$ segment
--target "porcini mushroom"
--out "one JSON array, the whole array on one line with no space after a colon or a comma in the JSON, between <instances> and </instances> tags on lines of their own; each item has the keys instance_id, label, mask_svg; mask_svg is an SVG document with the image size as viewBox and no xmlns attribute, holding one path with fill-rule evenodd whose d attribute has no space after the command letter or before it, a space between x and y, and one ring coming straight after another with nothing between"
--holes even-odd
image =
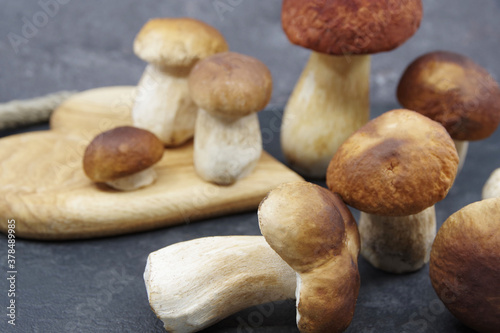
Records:
<instances>
[{"instance_id":1,"label":"porcini mushroom","mask_svg":"<svg viewBox=\"0 0 500 333\"><path fill-rule=\"evenodd\" d=\"M281 145L286 158L292 167L301 174L312 177L325 177L328 164L335 152L345 139L369 120L370 54L392 50L402 44L415 33L419 26L422 15L422 0L408 0L403 2L354 0L350 1L339 0L325 1L284 0L282 8L282 26L291 43L313 50L308 62L286 105L281 132Z\"/></svg>"},{"instance_id":2,"label":"porcini mushroom","mask_svg":"<svg viewBox=\"0 0 500 333\"><path fill-rule=\"evenodd\" d=\"M137 56L149 63L138 85L132 116L134 126L146 129L152 132L167 146L178 146L193 137L197 108L190 98L187 81L188 76L192 68L199 60L216 53L227 51L228 47L224 37L214 28L202 22L189 18L156 18L147 22L138 34L134 42L134 51Z\"/></svg>"},{"instance_id":3,"label":"porcini mushroom","mask_svg":"<svg viewBox=\"0 0 500 333\"><path fill-rule=\"evenodd\" d=\"M339 194L347 204L363 212L359 224L361 240L361 254L374 266L380 269L396 273L409 272L421 268L429 259L429 253L436 229L434 209L429 208L446 196L455 179L458 165L458 156L452 140L443 126L416 112L402 109L387 112L371 121L357 131L343 143L332 159L327 172L327 184L331 191Z\"/></svg>"},{"instance_id":4,"label":"porcini mushroom","mask_svg":"<svg viewBox=\"0 0 500 333\"><path fill-rule=\"evenodd\" d=\"M498 332L500 325L500 227L500 198L492 198L468 205L452 215L446 220L439 230L432 248L430 262L430 278L437 295L452 314L467 326L481 333L493 333Z\"/></svg>"},{"instance_id":5,"label":"porcini mushroom","mask_svg":"<svg viewBox=\"0 0 500 333\"><path fill-rule=\"evenodd\" d=\"M162 158L164 150L162 142L152 133L142 129L128 126L118 127L100 134L93 139L85 150L83 161L84 172L89 178L95 182L102 182L118 190L129 191L150 185L156 180L157 175L152 166Z\"/></svg>"},{"instance_id":6,"label":"porcini mushroom","mask_svg":"<svg viewBox=\"0 0 500 333\"><path fill-rule=\"evenodd\" d=\"M192 98L200 109L196 124L196 134L194 142L194 163L195 169L199 176L207 181L222 185L228 185L249 174L255 167L260 157L262 150L262 141L259 122L256 112L264 108L270 100L272 89L272 79L269 69L261 62L253 57L231 52L226 52L211 56L199 62L193 69L189 77L189 87Z\"/></svg>"},{"instance_id":7,"label":"porcini mushroom","mask_svg":"<svg viewBox=\"0 0 500 333\"><path fill-rule=\"evenodd\" d=\"M468 141L485 139L495 131L500 122L500 88L498 84L489 74L486 70L463 55L444 51L436 51L421 56L412 62L405 71L400 80L397 90L397 96L400 102L404 107L418 112L442 124L447 130L455 142L460 159L459 170L463 165L467 153Z\"/></svg>"},{"instance_id":8,"label":"porcini mushroom","mask_svg":"<svg viewBox=\"0 0 500 333\"><path fill-rule=\"evenodd\" d=\"M482 194L482 199L484 199L495 198L500 197L500 168L498 168L492 173L488 179L483 187Z\"/></svg>"},{"instance_id":9,"label":"porcini mushroom","mask_svg":"<svg viewBox=\"0 0 500 333\"><path fill-rule=\"evenodd\" d=\"M295 272L271 249L262 236L221 236L203 238L174 244L150 254L147 261L144 277L150 305L159 319L163 321L166 330L173 333L189 333L199 331L245 308L274 301L293 299L296 286Z\"/></svg>"},{"instance_id":10,"label":"porcini mushroom","mask_svg":"<svg viewBox=\"0 0 500 333\"><path fill-rule=\"evenodd\" d=\"M285 262L293 268L297 274L297 287L296 291L297 307L297 325L301 333L328 333L343 332L349 325L352 319L360 285L357 261L359 250L359 236L355 221L349 210L338 196L319 186L305 182L284 184L271 191L261 203L258 212L260 229L267 242Z\"/></svg>"}]
</instances>

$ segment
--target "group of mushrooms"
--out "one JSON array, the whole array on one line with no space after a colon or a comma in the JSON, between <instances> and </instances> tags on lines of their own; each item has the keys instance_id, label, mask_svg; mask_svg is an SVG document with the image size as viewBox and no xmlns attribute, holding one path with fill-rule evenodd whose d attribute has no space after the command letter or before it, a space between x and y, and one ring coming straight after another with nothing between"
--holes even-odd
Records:
<instances>
[{"instance_id":1,"label":"group of mushrooms","mask_svg":"<svg viewBox=\"0 0 500 333\"><path fill-rule=\"evenodd\" d=\"M500 327L500 233L500 198L494 198L471 204L449 217L436 235L435 204L447 195L465 159L468 141L488 138L500 123L500 88L487 71L463 55L440 51L423 55L410 64L400 80L396 95L404 109L393 110L369 121L369 54L392 50L412 36L418 29L422 16L421 0L393 1L318 1L284 0L282 10L283 28L291 42L314 50L285 108L281 136L283 151L291 166L307 177L326 177L328 189L306 182L284 184L271 191L258 208L258 221L263 236L234 236L202 238L172 245L150 254L144 275L151 307L170 332L196 332L244 308L277 300L296 298L298 328L302 333L343 332L351 322L360 286L357 262L359 252L375 267L393 273L414 272L430 261L430 277L437 294L453 314L467 325L481 332L493 332ZM156 19L147 23L137 37L134 46L136 54L149 63L139 85L132 114L135 127L122 127L101 134L89 145L84 158L84 170L91 179L124 190L136 189L154 181L151 165L162 158L164 147L178 147L194 135L194 164L197 173L205 180L223 185L231 184L253 171L263 149L256 112L265 107L271 97L272 81L268 68L256 59L227 51L227 43L215 29L193 19ZM485 187L485 197L500 197L500 172ZM346 204L362 211L358 226Z\"/></svg>"}]
</instances>

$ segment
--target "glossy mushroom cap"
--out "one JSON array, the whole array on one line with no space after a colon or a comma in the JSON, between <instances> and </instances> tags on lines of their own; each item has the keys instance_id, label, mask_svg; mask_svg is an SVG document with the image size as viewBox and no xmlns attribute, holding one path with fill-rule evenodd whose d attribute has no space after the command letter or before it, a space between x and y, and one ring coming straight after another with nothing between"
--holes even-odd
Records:
<instances>
[{"instance_id":1,"label":"glossy mushroom cap","mask_svg":"<svg viewBox=\"0 0 500 333\"><path fill-rule=\"evenodd\" d=\"M189 18L157 18L149 21L145 24L136 37L134 44L134 51L137 56L143 60L161 67L191 67L198 61L210 55L228 50L228 46L224 38L218 30L200 21Z\"/></svg>"},{"instance_id":2,"label":"glossy mushroom cap","mask_svg":"<svg viewBox=\"0 0 500 333\"><path fill-rule=\"evenodd\" d=\"M480 140L489 137L496 129L500 122L500 88L498 84L485 69L466 57L452 52L438 51L423 55L410 64L401 78L397 91L397 96L400 102L404 107L418 112L442 124L454 140Z\"/></svg>"},{"instance_id":3,"label":"glossy mushroom cap","mask_svg":"<svg viewBox=\"0 0 500 333\"><path fill-rule=\"evenodd\" d=\"M274 251L299 274L297 294L297 324L300 332L331 333L344 331L350 323L353 315L360 284L357 264L360 242L356 224L349 210L338 196L319 186L305 182L297 182L282 185L271 191L261 203L258 212L260 229L266 240Z\"/></svg>"},{"instance_id":4,"label":"glossy mushroom cap","mask_svg":"<svg viewBox=\"0 0 500 333\"><path fill-rule=\"evenodd\" d=\"M404 216L418 213L440 201L446 196L455 179L459 160L453 141L442 125L416 112L402 109L387 112L367 123L344 142L331 160L327 172L327 185L334 193L338 193L347 204L367 213L386 216Z\"/></svg>"},{"instance_id":5,"label":"glossy mushroom cap","mask_svg":"<svg viewBox=\"0 0 500 333\"><path fill-rule=\"evenodd\" d=\"M310 1L298 0L284 0L282 7L282 25L285 32L291 42L317 52L335 55L358 54L370 54L380 52L389 51L401 45L415 33L419 27L422 16L422 0L389 1L385 0L314 0Z\"/></svg>"},{"instance_id":6,"label":"glossy mushroom cap","mask_svg":"<svg viewBox=\"0 0 500 333\"><path fill-rule=\"evenodd\" d=\"M232 52L225 52L208 57L198 63L190 73L189 86L191 97L198 106L211 114L226 117L242 117L261 110L267 105L271 97L272 89L272 78L269 69L260 61L252 57Z\"/></svg>"},{"instance_id":7,"label":"glossy mushroom cap","mask_svg":"<svg viewBox=\"0 0 500 333\"><path fill-rule=\"evenodd\" d=\"M130 126L118 127L102 133L95 137L85 150L83 162L83 167L86 174L89 178L96 182L106 182L134 174L144 170L152 166L162 158L164 150L163 144L155 135L148 131Z\"/></svg>"},{"instance_id":8,"label":"glossy mushroom cap","mask_svg":"<svg viewBox=\"0 0 500 333\"><path fill-rule=\"evenodd\" d=\"M470 204L449 217L439 230L432 248L430 262L430 276L432 284L438 296L453 315L466 325L481 333L491 333L498 332L500 324L500 198L493 198Z\"/></svg>"}]
</instances>

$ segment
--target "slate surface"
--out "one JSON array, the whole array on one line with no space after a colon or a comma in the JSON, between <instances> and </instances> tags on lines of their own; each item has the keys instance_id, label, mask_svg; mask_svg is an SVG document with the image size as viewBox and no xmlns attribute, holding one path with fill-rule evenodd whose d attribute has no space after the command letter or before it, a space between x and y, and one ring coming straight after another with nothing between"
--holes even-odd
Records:
<instances>
[{"instance_id":1,"label":"slate surface","mask_svg":"<svg viewBox=\"0 0 500 333\"><path fill-rule=\"evenodd\" d=\"M223 32L233 50L258 57L270 67L274 75L275 89L271 106L260 114L265 150L283 161L279 146L279 124L281 120L281 110L308 55L305 50L289 45L279 26L279 1L254 0L154 1L113 0L104 2L93 0L58 0L57 12L15 51L7 36L12 32L22 37L23 26L42 10L43 5L54 1L0 0L0 102L18 98L27 98L63 89L82 90L106 85L135 84L145 66L131 52L132 38L148 18L158 16L192 16L212 24ZM142 275L148 253L180 241L212 235L259 234L256 212L218 218L140 234L93 240L66 242L44 242L17 240L16 327L8 326L6 314L8 284L6 280L7 239L0 235L0 258L2 273L0 281L0 332L164 332L162 325L149 308ZM393 52L374 56L372 74L372 117L397 106L394 90L402 70L416 56L435 49L446 49L466 54L488 69L497 80L500 75L498 56L500 49L500 1L443 0L438 2L427 0L421 29L409 42ZM428 276L428 266L414 274L394 275L378 271L360 258L362 284L354 319L347 332L472 332L457 321L442 305L433 291ZM471 145L467 161L448 197L436 206L439 226L451 214L466 205L480 199L482 186L492 171L500 165L500 132L488 139ZM294 303L290 301L243 311L206 330L213 333L296 332ZM48 128L44 124L28 128L0 132L1 137L22 131ZM215 8L222 1L233 9L222 13Z\"/></svg>"}]
</instances>

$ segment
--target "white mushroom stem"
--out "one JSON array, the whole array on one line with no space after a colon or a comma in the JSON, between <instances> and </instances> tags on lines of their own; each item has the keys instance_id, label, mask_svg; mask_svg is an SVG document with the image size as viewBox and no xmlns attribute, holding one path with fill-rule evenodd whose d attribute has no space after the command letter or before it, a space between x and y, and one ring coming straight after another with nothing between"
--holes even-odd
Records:
<instances>
[{"instance_id":1,"label":"white mushroom stem","mask_svg":"<svg viewBox=\"0 0 500 333\"><path fill-rule=\"evenodd\" d=\"M239 118L232 118L217 116L211 114L200 108L196 124L196 134L194 142L194 163L195 169L199 176L205 180L211 182L221 185L229 185L251 173L257 164L262 152L262 141L259 122L257 114L253 113L247 116Z\"/></svg>"},{"instance_id":2,"label":"white mushroom stem","mask_svg":"<svg viewBox=\"0 0 500 333\"><path fill-rule=\"evenodd\" d=\"M167 146L177 146L187 141L193 136L196 117L198 109L190 97L187 80L191 68L169 69L163 69L151 64L146 67L146 68L137 88L137 93L135 103L132 111L133 125L140 128L148 130L153 133Z\"/></svg>"},{"instance_id":3,"label":"white mushroom stem","mask_svg":"<svg viewBox=\"0 0 500 333\"><path fill-rule=\"evenodd\" d=\"M486 182L483 188L482 193L482 199L485 200L483 199L495 198L500 197L500 168L498 168L492 173Z\"/></svg>"},{"instance_id":4,"label":"white mushroom stem","mask_svg":"<svg viewBox=\"0 0 500 333\"><path fill-rule=\"evenodd\" d=\"M154 169L151 167L144 170L134 174L116 179L111 181L106 182L107 185L115 189L123 191L130 191L145 187L153 183L157 178L157 174Z\"/></svg>"},{"instance_id":5,"label":"white mushroom stem","mask_svg":"<svg viewBox=\"0 0 500 333\"><path fill-rule=\"evenodd\" d=\"M375 267L388 272L397 273L413 272L419 269L429 261L430 251L432 244L436 234L436 227L435 208L432 206L421 212L408 216L394 217L380 216L369 214L362 212L359 222L359 230L361 238L361 255Z\"/></svg>"},{"instance_id":6,"label":"white mushroom stem","mask_svg":"<svg viewBox=\"0 0 500 333\"><path fill-rule=\"evenodd\" d=\"M454 140L455 146L456 147L459 158L458 172L459 171L463 168L463 167L466 158L469 145L469 141L466 141Z\"/></svg>"},{"instance_id":7,"label":"white mushroom stem","mask_svg":"<svg viewBox=\"0 0 500 333\"><path fill-rule=\"evenodd\" d=\"M325 177L327 168L330 161L340 145L355 131L366 123L369 119L370 56L332 56L313 52L285 108L281 133L281 143L284 154L291 166L301 174L311 177Z\"/></svg>"},{"instance_id":8,"label":"white mushroom stem","mask_svg":"<svg viewBox=\"0 0 500 333\"><path fill-rule=\"evenodd\" d=\"M296 283L296 273L271 249L262 236L226 236L197 239L172 245L150 254L146 266L144 277L150 305L160 320L162 320L167 331L177 333L197 332L232 314L249 307L270 302L294 298Z\"/></svg>"}]
</instances>

